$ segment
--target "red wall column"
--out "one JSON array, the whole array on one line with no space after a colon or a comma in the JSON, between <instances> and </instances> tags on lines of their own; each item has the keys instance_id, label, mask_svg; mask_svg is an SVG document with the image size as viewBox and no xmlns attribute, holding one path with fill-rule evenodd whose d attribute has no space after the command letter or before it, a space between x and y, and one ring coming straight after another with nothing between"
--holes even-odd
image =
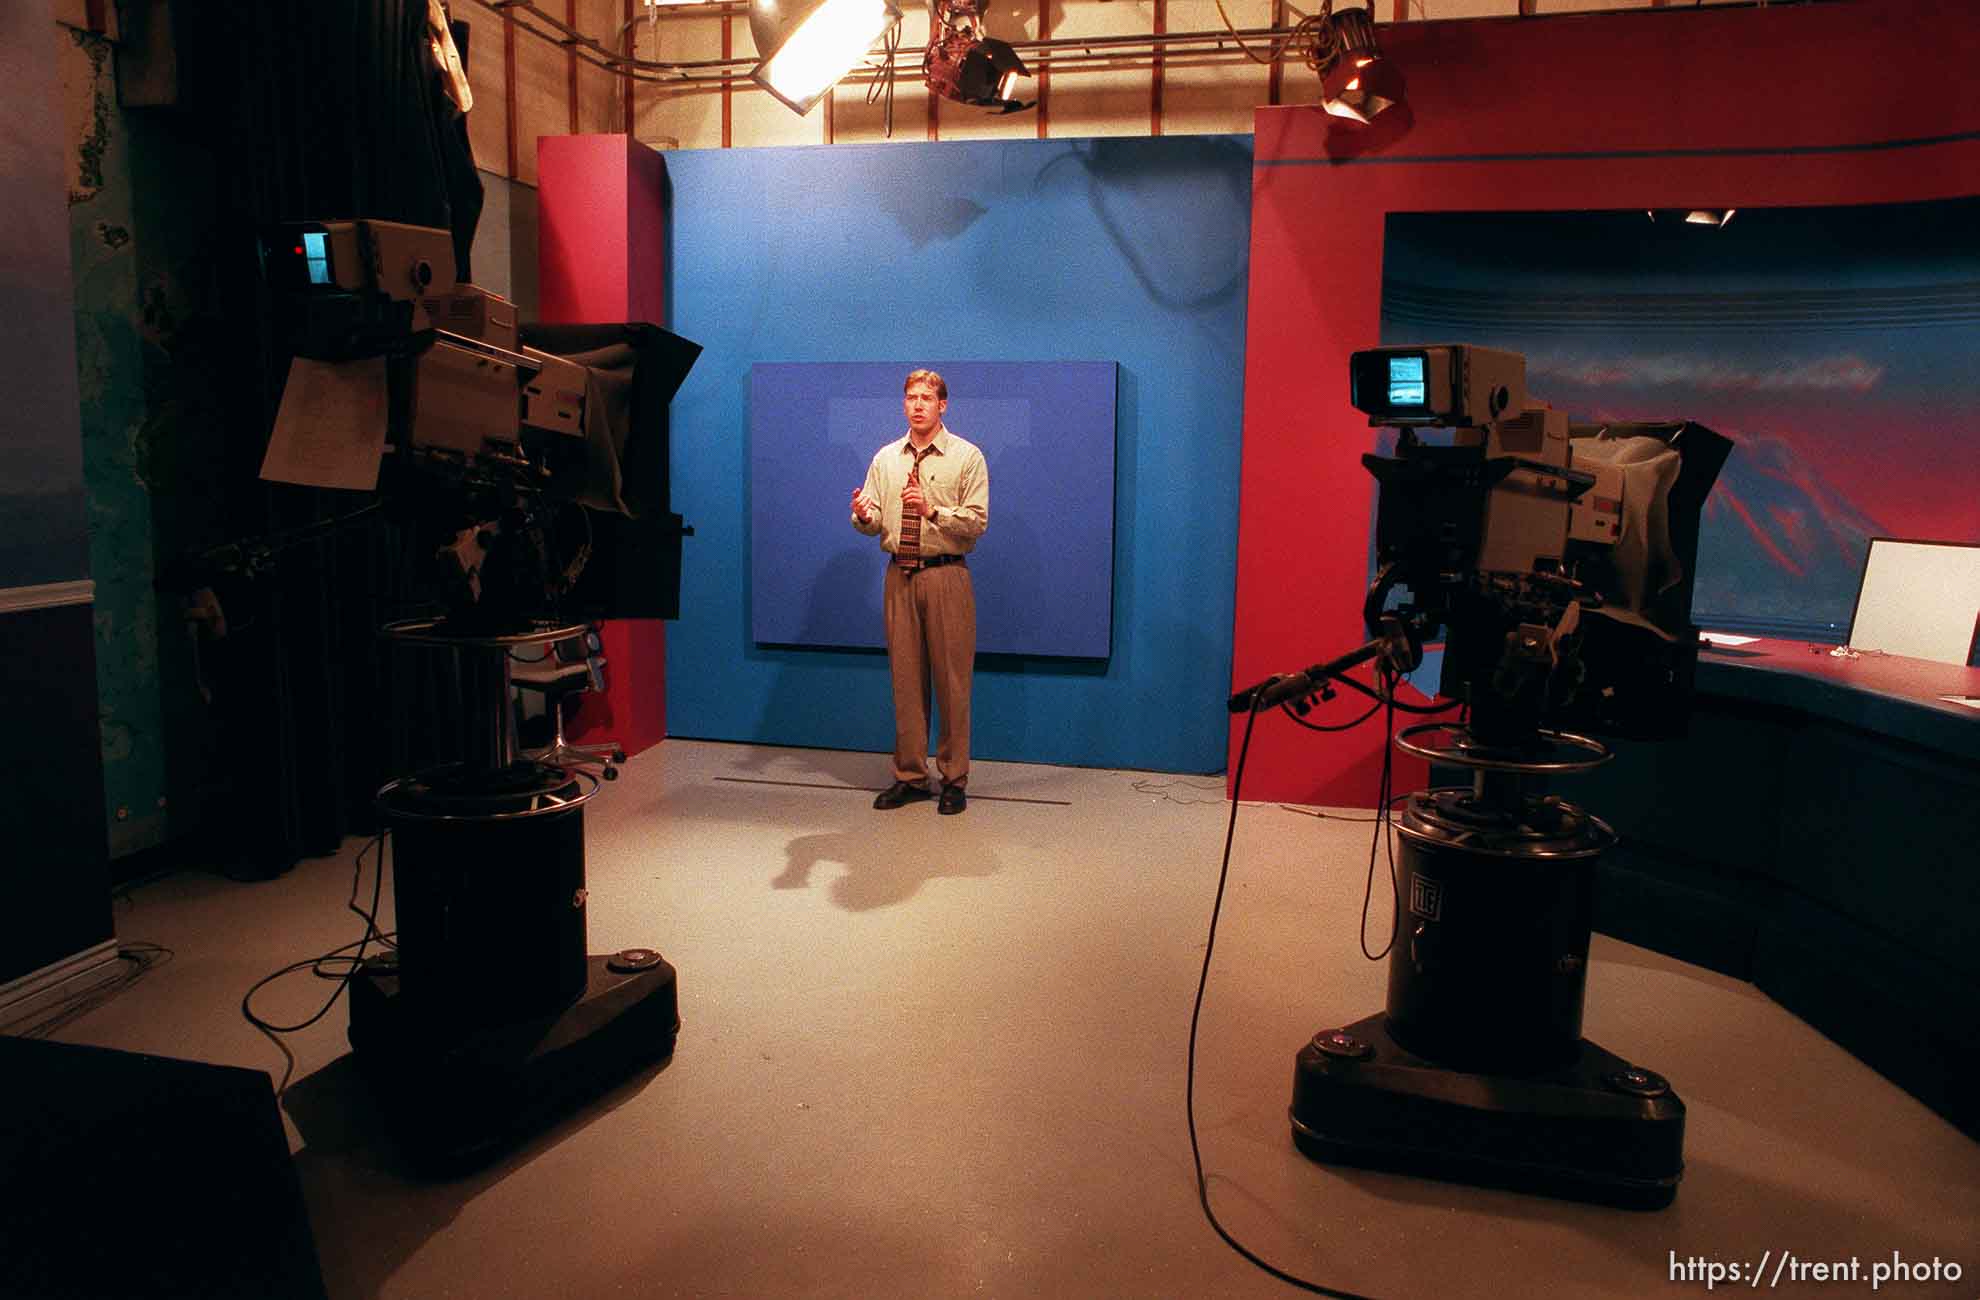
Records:
<instances>
[{"instance_id":1,"label":"red wall column","mask_svg":"<svg viewBox=\"0 0 1980 1300\"><path fill-rule=\"evenodd\" d=\"M546 324L665 323L665 171L660 154L620 133L542 137L538 143L539 317ZM582 696L573 735L578 739L609 736L634 755L665 737L665 624L659 620L612 620L605 625L602 638L607 661L608 691Z\"/></svg>"}]
</instances>

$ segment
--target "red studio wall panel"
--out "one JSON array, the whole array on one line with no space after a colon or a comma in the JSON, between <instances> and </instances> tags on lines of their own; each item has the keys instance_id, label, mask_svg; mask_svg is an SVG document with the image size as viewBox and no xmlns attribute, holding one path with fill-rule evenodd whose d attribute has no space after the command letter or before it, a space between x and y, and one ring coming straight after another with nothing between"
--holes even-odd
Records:
<instances>
[{"instance_id":1,"label":"red studio wall panel","mask_svg":"<svg viewBox=\"0 0 1980 1300\"><path fill-rule=\"evenodd\" d=\"M541 137L538 148L539 314L545 324L665 323L665 169L660 154L620 133ZM574 739L611 737L631 755L658 743L666 734L664 621L644 619L608 621L601 636L607 661L607 692L583 695L573 731Z\"/></svg>"}]
</instances>

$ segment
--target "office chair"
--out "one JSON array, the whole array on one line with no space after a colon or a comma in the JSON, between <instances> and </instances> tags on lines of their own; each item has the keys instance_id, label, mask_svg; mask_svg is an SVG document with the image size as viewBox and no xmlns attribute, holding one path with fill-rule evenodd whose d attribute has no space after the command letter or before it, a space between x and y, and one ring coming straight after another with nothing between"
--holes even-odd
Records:
<instances>
[{"instance_id":1,"label":"office chair","mask_svg":"<svg viewBox=\"0 0 1980 1300\"><path fill-rule=\"evenodd\" d=\"M522 658L511 652L511 679L516 688L540 692L553 729L549 745L523 751L523 757L567 770L600 768L599 775L606 780L617 779L617 765L626 761L626 753L616 741L572 745L565 737L563 710L565 697L587 691L603 691L605 662L596 624L592 624L580 634L548 643L539 658Z\"/></svg>"}]
</instances>

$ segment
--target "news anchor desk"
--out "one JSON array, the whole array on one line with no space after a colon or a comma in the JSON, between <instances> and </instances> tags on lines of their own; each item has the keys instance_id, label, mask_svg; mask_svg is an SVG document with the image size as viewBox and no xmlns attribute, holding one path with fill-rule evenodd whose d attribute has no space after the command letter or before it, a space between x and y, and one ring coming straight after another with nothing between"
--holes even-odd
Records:
<instances>
[{"instance_id":1,"label":"news anchor desk","mask_svg":"<svg viewBox=\"0 0 1980 1300\"><path fill-rule=\"evenodd\" d=\"M1739 648L1701 650L1689 735L1666 743L1617 742L1611 763L1556 784L1556 791L1611 823L1623 838L1599 868L1596 927L1607 934L1745 979L1974 1136L1980 1137L1980 710L1939 696L1980 696L1980 670L1894 656L1831 658L1827 646L1763 639Z\"/></svg>"}]
</instances>

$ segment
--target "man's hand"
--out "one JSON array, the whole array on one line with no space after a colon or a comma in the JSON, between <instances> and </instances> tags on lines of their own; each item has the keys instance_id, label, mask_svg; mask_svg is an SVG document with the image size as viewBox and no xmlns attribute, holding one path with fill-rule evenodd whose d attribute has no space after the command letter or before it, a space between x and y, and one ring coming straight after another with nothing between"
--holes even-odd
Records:
<instances>
[{"instance_id":1,"label":"man's hand","mask_svg":"<svg viewBox=\"0 0 1980 1300\"><path fill-rule=\"evenodd\" d=\"M861 524L870 524L872 520L872 513L866 502L863 488L857 488L852 491L851 502L851 510Z\"/></svg>"},{"instance_id":2,"label":"man's hand","mask_svg":"<svg viewBox=\"0 0 1980 1300\"><path fill-rule=\"evenodd\" d=\"M911 482L904 488L902 499L904 511L925 518L932 518L932 512L926 506L919 482Z\"/></svg>"}]
</instances>

